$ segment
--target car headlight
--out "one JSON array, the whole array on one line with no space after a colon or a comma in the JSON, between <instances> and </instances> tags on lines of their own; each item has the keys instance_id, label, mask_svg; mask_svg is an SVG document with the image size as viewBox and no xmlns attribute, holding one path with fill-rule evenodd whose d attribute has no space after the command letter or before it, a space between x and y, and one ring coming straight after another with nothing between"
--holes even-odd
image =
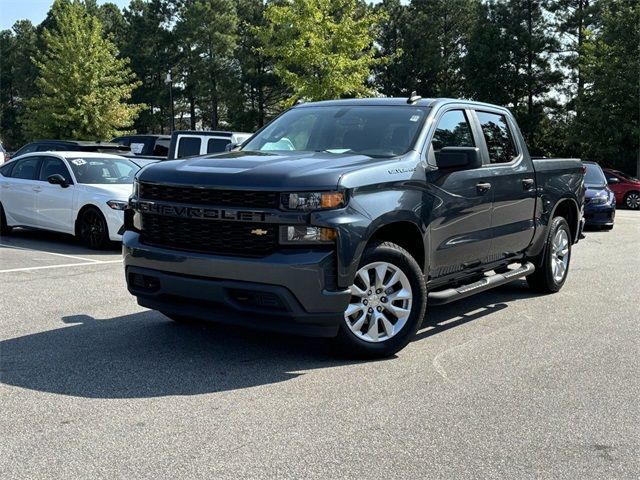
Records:
<instances>
[{"instance_id":1,"label":"car headlight","mask_svg":"<svg viewBox=\"0 0 640 480\"><path fill-rule=\"evenodd\" d=\"M593 197L590 203L593 205L598 205L605 204L609 201L608 197L604 196L596 196L598 197Z\"/></svg>"},{"instance_id":2,"label":"car headlight","mask_svg":"<svg viewBox=\"0 0 640 480\"><path fill-rule=\"evenodd\" d=\"M299 245L324 243L327 244L335 242L337 237L337 233L335 229L322 227L308 226L280 226L280 244L295 244Z\"/></svg>"},{"instance_id":3,"label":"car headlight","mask_svg":"<svg viewBox=\"0 0 640 480\"><path fill-rule=\"evenodd\" d=\"M345 196L344 192L334 192L311 192L289 193L282 195L282 204L285 209L309 211L326 209L339 208L345 205Z\"/></svg>"},{"instance_id":4,"label":"car headlight","mask_svg":"<svg viewBox=\"0 0 640 480\"><path fill-rule=\"evenodd\" d=\"M106 202L109 207L114 210L124 210L128 207L128 203L127 201L115 200L110 200Z\"/></svg>"}]
</instances>

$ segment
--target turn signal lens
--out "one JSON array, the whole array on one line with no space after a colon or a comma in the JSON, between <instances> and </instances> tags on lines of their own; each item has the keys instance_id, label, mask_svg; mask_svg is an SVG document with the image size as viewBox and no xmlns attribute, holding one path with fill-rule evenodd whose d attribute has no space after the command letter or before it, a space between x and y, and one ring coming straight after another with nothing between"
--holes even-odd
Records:
<instances>
[{"instance_id":1,"label":"turn signal lens","mask_svg":"<svg viewBox=\"0 0 640 480\"><path fill-rule=\"evenodd\" d=\"M337 208L343 205L344 197L344 192L331 192L329 193L323 193L321 197L321 208Z\"/></svg>"},{"instance_id":2,"label":"turn signal lens","mask_svg":"<svg viewBox=\"0 0 640 480\"><path fill-rule=\"evenodd\" d=\"M282 194L282 204L286 209L307 211L337 208L344 206L345 202L345 196L344 192L301 192L295 193Z\"/></svg>"}]
</instances>

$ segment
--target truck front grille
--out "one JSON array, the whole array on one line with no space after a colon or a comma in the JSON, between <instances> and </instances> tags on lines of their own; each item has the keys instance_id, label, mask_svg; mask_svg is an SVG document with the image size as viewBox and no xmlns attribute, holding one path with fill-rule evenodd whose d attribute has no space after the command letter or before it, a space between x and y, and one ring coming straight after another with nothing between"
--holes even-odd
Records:
<instances>
[{"instance_id":1,"label":"truck front grille","mask_svg":"<svg viewBox=\"0 0 640 480\"><path fill-rule=\"evenodd\" d=\"M196 252L230 255L261 257L270 254L278 247L278 226L269 224L258 223L188 219L145 213L141 213L141 242L145 244L174 249Z\"/></svg>"},{"instance_id":2,"label":"truck front grille","mask_svg":"<svg viewBox=\"0 0 640 480\"><path fill-rule=\"evenodd\" d=\"M279 193L267 191L222 190L207 188L181 187L177 186L157 185L152 183L140 182L139 187L139 197L146 200L163 201L184 204L194 204L206 206L220 206L244 208L279 208Z\"/></svg>"}]
</instances>

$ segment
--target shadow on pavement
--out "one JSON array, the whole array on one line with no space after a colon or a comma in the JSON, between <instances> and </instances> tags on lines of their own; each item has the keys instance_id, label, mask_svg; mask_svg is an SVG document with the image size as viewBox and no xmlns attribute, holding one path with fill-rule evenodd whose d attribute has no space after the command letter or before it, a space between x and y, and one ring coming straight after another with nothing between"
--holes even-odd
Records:
<instances>
[{"instance_id":1,"label":"shadow on pavement","mask_svg":"<svg viewBox=\"0 0 640 480\"><path fill-rule=\"evenodd\" d=\"M92 398L140 398L173 395L191 395L239 389L290 380L310 370L355 363L335 356L325 340L266 333L219 325L174 323L156 312L147 311L100 321L85 315L63 317L64 326L58 329L0 341L0 382L32 390ZM424 325L417 338L422 339L508 307L506 302L532 296L531 292L520 282L442 307L430 308Z\"/></svg>"},{"instance_id":2,"label":"shadow on pavement","mask_svg":"<svg viewBox=\"0 0 640 480\"><path fill-rule=\"evenodd\" d=\"M15 247L46 251L48 252L71 255L76 255L111 256L121 250L122 246L120 242L110 242L107 248L103 250L92 250L80 244L78 240L72 235L55 232L15 228L10 235L0 237L0 244Z\"/></svg>"}]
</instances>

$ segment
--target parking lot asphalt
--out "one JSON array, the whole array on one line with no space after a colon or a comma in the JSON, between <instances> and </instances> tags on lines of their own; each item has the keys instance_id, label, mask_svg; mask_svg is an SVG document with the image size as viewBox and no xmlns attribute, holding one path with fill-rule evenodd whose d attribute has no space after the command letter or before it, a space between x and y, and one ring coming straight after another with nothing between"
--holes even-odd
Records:
<instances>
[{"instance_id":1,"label":"parking lot asphalt","mask_svg":"<svg viewBox=\"0 0 640 480\"><path fill-rule=\"evenodd\" d=\"M640 477L640 212L619 211L612 232L591 232L574 248L570 275L562 292L549 296L534 295L522 281L442 307L432 307L415 341L393 358L382 361L356 362L333 357L325 341L210 325L180 325L138 306L126 290L118 248L97 253L78 246L70 237L21 230L0 240L0 475L4 479L74 478L372 478L471 478L636 479Z\"/></svg>"}]
</instances>

